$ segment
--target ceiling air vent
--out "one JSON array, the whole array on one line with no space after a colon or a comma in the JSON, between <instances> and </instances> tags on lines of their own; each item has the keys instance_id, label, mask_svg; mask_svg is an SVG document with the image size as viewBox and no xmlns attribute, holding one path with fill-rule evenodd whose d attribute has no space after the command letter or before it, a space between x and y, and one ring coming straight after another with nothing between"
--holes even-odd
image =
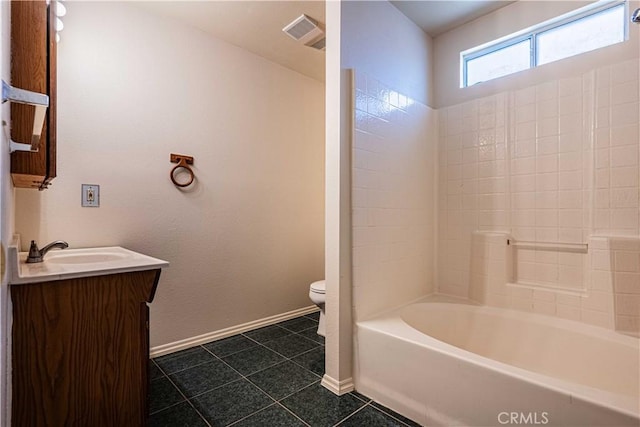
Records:
<instances>
[{"instance_id":1,"label":"ceiling air vent","mask_svg":"<svg viewBox=\"0 0 640 427\"><path fill-rule=\"evenodd\" d=\"M283 31L295 40L308 46L313 46L315 44L319 43L320 39L324 37L324 31L318 26L318 22L304 14L283 28ZM317 49L324 49L323 48L315 48Z\"/></svg>"},{"instance_id":2,"label":"ceiling air vent","mask_svg":"<svg viewBox=\"0 0 640 427\"><path fill-rule=\"evenodd\" d=\"M318 50L322 50L324 51L326 47L326 39L327 38L323 37L321 39L314 43L310 45L309 46Z\"/></svg>"}]
</instances>

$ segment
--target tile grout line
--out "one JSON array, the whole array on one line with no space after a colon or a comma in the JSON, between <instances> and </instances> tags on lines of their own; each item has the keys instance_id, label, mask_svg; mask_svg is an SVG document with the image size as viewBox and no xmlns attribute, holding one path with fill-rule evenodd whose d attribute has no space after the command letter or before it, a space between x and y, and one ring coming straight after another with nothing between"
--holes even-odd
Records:
<instances>
[{"instance_id":1,"label":"tile grout line","mask_svg":"<svg viewBox=\"0 0 640 427\"><path fill-rule=\"evenodd\" d=\"M319 380L322 380L323 377L310 370L304 366L292 360L287 360L289 361L295 364L295 365L308 371L315 376L318 377Z\"/></svg>"},{"instance_id":2,"label":"tile grout line","mask_svg":"<svg viewBox=\"0 0 640 427\"><path fill-rule=\"evenodd\" d=\"M290 409L283 404L282 401L287 398L293 395L302 391L303 390L313 386L314 385L319 383L315 380L314 382L284 397L276 402L279 405L294 416L305 424L305 426L310 426L310 424L308 423Z\"/></svg>"},{"instance_id":3,"label":"tile grout line","mask_svg":"<svg viewBox=\"0 0 640 427\"><path fill-rule=\"evenodd\" d=\"M154 381L159 380L163 378L163 377L168 379L171 384L175 387L175 385L168 377L168 376L164 370L157 364L151 359L151 360L156 366L160 371L162 374L162 376L149 381L149 385L151 385L151 382ZM153 415L163 411L167 409L182 403L183 402L177 402L166 407L155 411L153 412L150 411L149 415ZM183 398L186 397L178 390Z\"/></svg>"},{"instance_id":4,"label":"tile grout line","mask_svg":"<svg viewBox=\"0 0 640 427\"><path fill-rule=\"evenodd\" d=\"M206 422L209 427L212 427L207 420L193 404L191 400L230 384L239 381L243 379L255 386L248 378L211 351L202 345L191 348L201 347L205 351L211 355L215 359L222 363L238 374L241 378L230 381L200 393L194 395L188 398L186 396L182 391L169 377L161 368L161 370L170 382L193 408L198 414ZM172 374L203 365L210 362L204 362L173 373ZM263 390L256 386L259 390L265 394L276 403L275 399L274 399ZM261 408L261 409L246 416L248 417L266 408ZM166 408L167 409L183 402L179 402ZM160 412L162 411L157 411L153 414ZM235 354L239 353L242 351L234 353Z\"/></svg>"},{"instance_id":5,"label":"tile grout line","mask_svg":"<svg viewBox=\"0 0 640 427\"><path fill-rule=\"evenodd\" d=\"M408 424L394 416L394 415L388 413L376 407L373 403L378 403L372 400L369 403L372 408L388 416L402 424L403 426L410 427ZM392 410L389 408L388 408L388 409Z\"/></svg>"},{"instance_id":6,"label":"tile grout line","mask_svg":"<svg viewBox=\"0 0 640 427\"><path fill-rule=\"evenodd\" d=\"M211 389L188 398L169 376L190 369L203 365L211 362L204 362L167 374L154 359L150 359L154 364L185 400L149 414L153 415L178 405L186 401L206 423L210 427L212 427L207 420L194 405L191 400L224 386L243 379L248 382L270 398L273 403L231 423L234 424L264 410L275 403L281 407L308 426L310 425L279 402L319 382L315 381L287 395L280 399L275 399L264 390L254 383L246 376L204 346L205 344L201 344L192 348L202 348L217 360L221 362L242 377L218 386ZM244 337L264 348L284 358L284 360L248 375L253 375L287 361L291 362L315 376L321 379L322 377L301 364L294 362L293 358L310 352L316 350L324 345L299 334L299 333L275 324L269 326L275 326L288 332L290 334L271 340L265 341L265 343L289 336L296 335L311 343L315 344L315 347L289 357L274 350L246 335L242 333L235 335ZM247 349L225 355L226 357L246 351L251 350L251 348ZM300 332L314 328L314 326L301 330ZM308 319L316 323L314 319Z\"/></svg>"},{"instance_id":7,"label":"tile grout line","mask_svg":"<svg viewBox=\"0 0 640 427\"><path fill-rule=\"evenodd\" d=\"M243 378L248 380L247 376L243 374L220 357L216 355L209 350L203 347L203 348L213 356L232 369L236 372ZM279 362L275 363L257 371L253 372L247 375L253 375L257 373L261 372L283 362ZM243 352L252 350L254 348L249 348L232 354L238 354ZM262 346L268 350L273 351L267 347ZM278 355L284 357L278 353L274 352ZM227 355L226 358L231 355ZM259 345L261 343L256 343Z\"/></svg>"},{"instance_id":8,"label":"tile grout line","mask_svg":"<svg viewBox=\"0 0 640 427\"><path fill-rule=\"evenodd\" d=\"M266 395L273 400L275 404L283 408L288 412L292 414L295 418L299 419L305 426L310 426L309 424L288 408L281 403L282 400L287 398L313 385L318 383L318 381L314 381L310 384L306 385L299 389L285 396L280 399L275 399L259 386L251 381L249 378L243 375L238 372L244 379L257 388ZM273 405L271 404L266 407L252 413L238 420L231 424L232 425L239 422L260 412ZM249 375L253 375L255 374L271 368L276 365L288 361L287 359L283 361L259 371L255 372ZM309 371L314 375L317 376L314 372ZM308 371L309 370L303 367L302 368Z\"/></svg>"},{"instance_id":9,"label":"tile grout line","mask_svg":"<svg viewBox=\"0 0 640 427\"><path fill-rule=\"evenodd\" d=\"M149 416L152 416L169 409L174 407L180 404L185 402L185 400L184 400L172 404L161 409L153 412L150 412Z\"/></svg>"},{"instance_id":10,"label":"tile grout line","mask_svg":"<svg viewBox=\"0 0 640 427\"><path fill-rule=\"evenodd\" d=\"M363 410L368 406L374 410L381 413L386 416L401 424L401 425L407 427L411 427L401 420L390 414L378 408L374 405L375 401L367 397L368 402L358 396L354 395L353 396L364 403L364 405L353 412L344 418L334 425L334 427L338 426L340 424L353 416L357 413Z\"/></svg>"},{"instance_id":11,"label":"tile grout line","mask_svg":"<svg viewBox=\"0 0 640 427\"><path fill-rule=\"evenodd\" d=\"M243 379L245 379L273 400L274 400L275 404L279 405L305 424L305 425L310 426L306 422L281 403L285 399L297 393L318 383L317 380L279 399L275 399L264 390L254 383L246 376L245 376L228 364L218 356L214 354L209 350L205 348L205 350L234 370L240 374ZM407 424L393 416L379 409L373 405L373 400L367 397L368 401L361 397L354 395L352 396L364 403L365 404L335 424L336 426L365 408L366 406L370 406L375 410L407 427L409 427ZM304 369L314 375L320 378L321 377L308 369L292 360L295 357L308 353L317 349L317 347L306 351L293 356L290 359L283 355L285 360L258 371L251 373L250 376L271 368L287 361L289 361ZM237 423L258 413L273 405L273 403L240 419L233 422L230 426ZM275 352L275 351L254 340L253 341L267 349ZM200 394L201 395L213 390L213 389ZM241 353L240 352L232 353L234 354ZM241 351L248 351L249 349ZM215 388L223 387L222 386L217 387ZM230 384L230 382L225 384ZM277 354L281 354L276 352ZM228 355L224 357L230 356ZM239 380L235 380L234 382Z\"/></svg>"},{"instance_id":12,"label":"tile grout line","mask_svg":"<svg viewBox=\"0 0 640 427\"><path fill-rule=\"evenodd\" d=\"M365 397L366 396L362 395L364 397L360 397L354 394L352 394L352 396L364 402L365 403L372 403L373 401L372 399L368 398L367 397L365 401ZM353 392L348 392L350 393L346 393L346 394L350 394Z\"/></svg>"},{"instance_id":13,"label":"tile grout line","mask_svg":"<svg viewBox=\"0 0 640 427\"><path fill-rule=\"evenodd\" d=\"M230 427L237 424L246 419L267 409L277 404L277 402L274 402L269 405L265 407L251 413L227 425L229 427Z\"/></svg>"},{"instance_id":14,"label":"tile grout line","mask_svg":"<svg viewBox=\"0 0 640 427\"><path fill-rule=\"evenodd\" d=\"M263 347L278 354L286 359L290 359L312 350L310 349L296 355L289 357L263 344L288 336L287 335L262 342L257 341L244 333L241 333L236 335L224 338L222 340L234 337L242 336ZM317 346L324 346L325 344L306 337L299 333L313 328L315 327L309 327L297 332L275 324L266 327L276 327L290 333L288 335L297 335L305 340L313 343ZM202 347L210 353L220 359L246 351L251 349L246 349L227 354L223 356L218 356L204 347L206 345L217 341L213 341L188 348L190 349L194 349L198 347ZM210 362L203 362L198 364L190 366L187 368L176 371L166 375L172 375ZM159 368L159 364L155 363L154 359L151 359ZM314 322L319 323L312 319L308 319Z\"/></svg>"},{"instance_id":15,"label":"tile grout line","mask_svg":"<svg viewBox=\"0 0 640 427\"><path fill-rule=\"evenodd\" d=\"M320 347L325 347L322 345L318 345L315 347L300 353L293 355L295 356L288 357L274 350L267 347L264 347L270 350L275 352L275 353L284 357L285 357L285 361L289 361L304 369L305 369L321 379L323 377L319 375L312 371L306 367L294 361L293 358L298 357L309 352L316 350ZM269 368L264 368L267 369Z\"/></svg>"},{"instance_id":16,"label":"tile grout line","mask_svg":"<svg viewBox=\"0 0 640 427\"><path fill-rule=\"evenodd\" d=\"M227 366L236 372L241 376L241 379L243 379L255 387L273 401L271 404L257 410L238 420L234 421L231 425L236 423L245 418L247 418L263 410L277 402L275 399L262 389L248 379L248 378L233 367L207 349L202 346L202 347L213 356L219 360ZM216 389L224 386L236 381L240 381L240 379L227 383L216 388ZM200 394L199 396L210 392L215 389L212 389Z\"/></svg>"},{"instance_id":17,"label":"tile grout line","mask_svg":"<svg viewBox=\"0 0 640 427\"><path fill-rule=\"evenodd\" d=\"M285 328L282 328L290 332L290 335L296 335L306 341L313 343L316 347L324 344L322 344L305 337L295 332L289 330ZM266 343L257 343L259 344L266 348L279 354L286 358L290 358L289 357L281 353L280 353L273 349L263 344L274 341L278 339L284 338L287 336L284 336L282 337L267 341L264 342ZM295 357L299 355L298 353L297 355L291 357ZM306 351L313 350L311 349L310 349Z\"/></svg>"},{"instance_id":18,"label":"tile grout line","mask_svg":"<svg viewBox=\"0 0 640 427\"><path fill-rule=\"evenodd\" d=\"M249 418L254 415L266 410L267 409L273 406L278 406L291 414L297 419L302 422L305 426L310 427L310 425L300 418L294 413L289 410L278 402L277 401L263 408L248 415L237 420L232 423L227 425L227 427L231 427Z\"/></svg>"},{"instance_id":19,"label":"tile grout line","mask_svg":"<svg viewBox=\"0 0 640 427\"><path fill-rule=\"evenodd\" d=\"M156 365L161 371L167 379L173 386L183 398L194 410L199 417L204 421L207 426L212 427L208 421L193 404L186 396L182 391L158 364ZM168 409L183 402L179 402L175 404L163 409L164 410ZM162 411L157 411L153 413L156 414ZM153 414L149 414L150 417Z\"/></svg>"},{"instance_id":20,"label":"tile grout line","mask_svg":"<svg viewBox=\"0 0 640 427\"><path fill-rule=\"evenodd\" d=\"M281 403L280 401L276 402L277 406L278 405L286 411L291 414L297 419L301 421L304 425L310 427L310 424L308 423Z\"/></svg>"},{"instance_id":21,"label":"tile grout line","mask_svg":"<svg viewBox=\"0 0 640 427\"><path fill-rule=\"evenodd\" d=\"M167 376L175 374L186 371L186 370L201 366L207 363L210 363L210 361L204 361L206 362L199 363L180 370L174 371L168 374L161 368L159 364L156 363L156 366L161 369L165 376ZM194 349L197 347L192 347L189 349Z\"/></svg>"},{"instance_id":22,"label":"tile grout line","mask_svg":"<svg viewBox=\"0 0 640 427\"><path fill-rule=\"evenodd\" d=\"M310 384L306 385L299 389L279 399L275 399L268 393L259 386L253 382L247 377L228 364L223 360L209 350L205 348L208 352L235 371L244 379L257 388L271 399L277 404L278 404L299 419L306 425L310 425L307 423L294 413L286 407L279 402L313 385L318 383L318 381L314 381ZM263 410L272 405L268 405L268 406L252 413L234 422L233 424L241 420L249 417ZM274 365L268 367L264 369L250 374L251 375L261 372L272 367L290 360L287 359ZM304 367L301 367L315 376L320 377L311 371ZM199 396L215 389L213 389L206 392L204 392L198 395ZM225 385L221 385L217 388L224 386ZM225 384L230 384L230 382Z\"/></svg>"},{"instance_id":23,"label":"tile grout line","mask_svg":"<svg viewBox=\"0 0 640 427\"><path fill-rule=\"evenodd\" d=\"M200 397L210 392L217 390L222 387L226 386L239 381L243 379L244 378L238 378L233 380L217 386L200 393L198 393L188 398L188 400L192 400Z\"/></svg>"},{"instance_id":24,"label":"tile grout line","mask_svg":"<svg viewBox=\"0 0 640 427\"><path fill-rule=\"evenodd\" d=\"M214 354L209 350L203 347L205 351L209 352L210 354L221 362L240 375L242 379L244 379L250 382L250 380L243 374L225 361L221 358ZM200 395L204 394L221 387L225 385L226 385L239 380L235 380L221 385L212 389L199 394ZM249 374L253 376L254 373ZM262 370L258 371L256 372L261 372ZM269 367L274 366L273 364ZM267 369L269 368L264 368Z\"/></svg>"},{"instance_id":25,"label":"tile grout line","mask_svg":"<svg viewBox=\"0 0 640 427\"><path fill-rule=\"evenodd\" d=\"M311 327L295 333L296 334L302 337L317 343L317 344L324 345L326 345L322 342L318 341L316 341L301 334L302 332L307 331L313 329L317 331L317 327Z\"/></svg>"},{"instance_id":26,"label":"tile grout line","mask_svg":"<svg viewBox=\"0 0 640 427\"><path fill-rule=\"evenodd\" d=\"M260 328L248 331L243 332L238 335L240 335L244 336L257 342L257 341L252 338L248 335L245 334L256 331L262 329L270 328L274 327L278 329L282 329L286 331L290 332L289 330L285 328L280 326L277 324L272 324L274 325L269 325L262 328Z\"/></svg>"},{"instance_id":27,"label":"tile grout line","mask_svg":"<svg viewBox=\"0 0 640 427\"><path fill-rule=\"evenodd\" d=\"M233 422L231 425L235 424L258 413L275 404L281 407L305 424L306 427L310 425L281 403L281 401L301 391L318 383L317 380L279 399L275 399L264 390L254 383L245 375L240 372L210 350L200 345L206 352L238 374L241 378L220 385L211 389L188 398L184 394L160 366L156 364L162 373L180 393L183 397L202 419L210 426L207 420L195 407L191 400L224 386L244 379L263 393L267 395L273 402L269 405L251 413ZM291 362L321 379L321 377L307 368L298 364L291 359L315 350L322 345L295 355L289 358L283 355L284 360L258 371L254 372L248 375L253 375L287 361ZM336 425L344 421L363 409L367 406L372 406L372 400L367 401L357 396L353 396L364 403L364 405L338 422ZM206 362L178 371L174 372L170 375L189 369L206 364L211 362ZM385 413L374 407L375 410L381 412L404 425L406 424L390 415ZM154 412L154 414L165 410L184 402L179 402L158 411ZM252 340L261 346L280 355L282 355L256 341ZM235 354L251 349L247 349L231 354ZM230 356L230 354L223 357Z\"/></svg>"},{"instance_id":28,"label":"tile grout line","mask_svg":"<svg viewBox=\"0 0 640 427\"><path fill-rule=\"evenodd\" d=\"M164 375L190 405L197 412L200 417L204 419L207 424L211 427L207 420L193 404L191 399L194 399L222 387L241 380L242 379L249 381L246 377L223 360L201 345L196 347L201 347L213 357L237 373L242 377L240 379L236 379L222 384L200 393L194 395L188 398L177 385L169 376L181 372L204 365L212 362L204 362L179 371L174 372L168 375L160 368ZM177 405L183 402L178 402L149 415L153 415Z\"/></svg>"},{"instance_id":29,"label":"tile grout line","mask_svg":"<svg viewBox=\"0 0 640 427\"><path fill-rule=\"evenodd\" d=\"M333 427L339 426L339 424L340 424L349 418L350 418L356 414L357 413L363 410L365 407L370 406L370 403L365 403L365 404L342 419L333 425Z\"/></svg>"},{"instance_id":30,"label":"tile grout line","mask_svg":"<svg viewBox=\"0 0 640 427\"><path fill-rule=\"evenodd\" d=\"M278 404L294 415L296 418L301 420L306 426L310 425L307 423L294 413L279 402L284 399L287 398L313 385L318 383L318 381L315 381L305 386L298 390L287 395L282 398L277 400L270 396L267 392L251 381L248 377L241 373L232 366L227 363L222 357L215 355L212 351L201 345L204 349L214 357L222 362L240 375L244 379L264 393L277 404ZM323 378L314 372L292 360L293 357L297 357L301 355L312 351L324 346L311 340L306 339L317 344L314 348L307 350L303 352L290 357L285 356L270 348L250 337L243 334L239 334L250 340L254 342L258 345L281 356L285 358L284 360L260 370L255 372L248 375L253 375L263 371L271 368L279 364L289 361L309 372L320 379ZM265 409L266 407L258 410L238 420L233 423L234 424L238 422L243 419L247 418ZM243 350L232 354L237 354L246 351L250 351L251 348ZM200 396L213 390L212 389L197 395ZM285 330L291 332L285 328L280 328ZM290 335L296 334L293 331ZM225 357L231 356L231 354L224 356ZM224 386L225 385L221 385L217 388ZM269 342L274 340L264 341ZM284 337L279 337L278 339Z\"/></svg>"},{"instance_id":31,"label":"tile grout line","mask_svg":"<svg viewBox=\"0 0 640 427\"><path fill-rule=\"evenodd\" d=\"M290 393L281 398L276 400L278 402L280 402L303 390L320 382L320 380L314 380L312 383L305 385L298 389L293 392Z\"/></svg>"},{"instance_id":32,"label":"tile grout line","mask_svg":"<svg viewBox=\"0 0 640 427\"><path fill-rule=\"evenodd\" d=\"M321 346L324 347L324 345L309 339L294 332L289 335L297 335L306 340L315 344L314 348L309 349L290 357L278 352L272 348L268 347L262 343L255 340L250 337L246 336L245 337L251 340L257 344L268 350L273 352L283 357L287 360L291 360L292 358L297 357L301 355L316 349ZM267 343L285 337L285 336L270 340L264 342ZM252 349L248 349L237 352L232 354L237 354L243 351L247 351ZM257 371L251 374L263 371ZM286 329L282 328L288 331L290 331ZM308 368L302 367L306 369Z\"/></svg>"}]
</instances>

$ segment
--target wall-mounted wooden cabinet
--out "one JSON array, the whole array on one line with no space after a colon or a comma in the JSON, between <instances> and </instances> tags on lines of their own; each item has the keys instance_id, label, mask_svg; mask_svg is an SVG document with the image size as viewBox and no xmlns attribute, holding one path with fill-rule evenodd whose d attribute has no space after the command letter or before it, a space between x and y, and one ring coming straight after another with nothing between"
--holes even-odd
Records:
<instances>
[{"instance_id":1,"label":"wall-mounted wooden cabinet","mask_svg":"<svg viewBox=\"0 0 640 427\"><path fill-rule=\"evenodd\" d=\"M11 1L11 86L49 95L49 105L44 127L37 152L14 152L11 156L11 175L15 187L45 189L56 175L56 51L54 1L49 6L45 0L36 0L32 1ZM11 138L17 142L30 142L33 128L35 110L33 106L11 104Z\"/></svg>"}]
</instances>

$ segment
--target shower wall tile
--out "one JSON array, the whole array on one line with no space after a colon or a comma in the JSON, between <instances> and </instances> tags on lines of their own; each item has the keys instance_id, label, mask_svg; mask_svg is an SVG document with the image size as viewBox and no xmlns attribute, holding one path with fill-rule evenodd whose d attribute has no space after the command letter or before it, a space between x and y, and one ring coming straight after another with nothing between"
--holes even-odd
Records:
<instances>
[{"instance_id":1,"label":"shower wall tile","mask_svg":"<svg viewBox=\"0 0 640 427\"><path fill-rule=\"evenodd\" d=\"M615 298L614 302L615 306L615 326L617 330L640 336L640 238L624 238L620 237L610 239L610 248L612 263L612 272L611 276Z\"/></svg>"},{"instance_id":2,"label":"shower wall tile","mask_svg":"<svg viewBox=\"0 0 640 427\"><path fill-rule=\"evenodd\" d=\"M579 76L547 82L534 86L471 101L439 110L438 235L438 292L467 297L493 305L543 313L634 333L639 332L638 299L640 292L640 253L631 242L640 240L640 62L636 59L597 69ZM506 262L490 257L488 243L478 244L478 233L498 234L516 241L589 243L588 253L559 252L518 248L509 250ZM502 283L487 273L496 269L507 274Z\"/></svg>"},{"instance_id":3,"label":"shower wall tile","mask_svg":"<svg viewBox=\"0 0 640 427\"><path fill-rule=\"evenodd\" d=\"M407 302L433 291L435 256L435 216L437 149L436 145L438 120L435 111L394 90L371 76L356 71L354 96L355 112L354 136L352 151L352 191L353 299L355 319L359 320L378 312ZM461 144L458 150L439 161L460 165L473 153L463 153ZM451 194L461 194L452 185Z\"/></svg>"},{"instance_id":4,"label":"shower wall tile","mask_svg":"<svg viewBox=\"0 0 640 427\"><path fill-rule=\"evenodd\" d=\"M605 235L634 236L640 233L639 185L638 169L640 165L640 145L638 136L640 131L640 114L639 67L637 59L601 68L596 74L596 100L598 119L596 124L595 141L595 164L596 188L594 204L595 210L593 233Z\"/></svg>"},{"instance_id":5,"label":"shower wall tile","mask_svg":"<svg viewBox=\"0 0 640 427\"><path fill-rule=\"evenodd\" d=\"M439 274L438 285L441 292L463 297L467 296L471 277L470 256L471 233L476 230L491 230L505 228L508 222L508 207L507 188L505 178L507 172L505 127L506 119L506 96L498 95L452 107L439 111L441 122L446 123L446 127L440 129L439 153L449 161L440 164L439 183L440 198L439 211L440 223L438 241L440 253L446 253L446 257L439 257ZM535 112L523 109L520 114L523 118ZM535 132L535 129L523 129L522 132Z\"/></svg>"}]
</instances>

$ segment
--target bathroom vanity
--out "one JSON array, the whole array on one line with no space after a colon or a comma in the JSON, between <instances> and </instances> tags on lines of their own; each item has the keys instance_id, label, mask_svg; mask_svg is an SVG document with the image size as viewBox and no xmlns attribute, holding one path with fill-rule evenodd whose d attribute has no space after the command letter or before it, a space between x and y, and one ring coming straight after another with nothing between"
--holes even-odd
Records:
<instances>
[{"instance_id":1,"label":"bathroom vanity","mask_svg":"<svg viewBox=\"0 0 640 427\"><path fill-rule=\"evenodd\" d=\"M118 247L106 248L51 251L40 264L25 264L26 253L9 253L10 261L18 264L10 286L13 309L12 350L12 426L55 426L70 425L103 426L146 426L148 413L149 304L153 299L162 268L168 266L166 262Z\"/></svg>"}]
</instances>

